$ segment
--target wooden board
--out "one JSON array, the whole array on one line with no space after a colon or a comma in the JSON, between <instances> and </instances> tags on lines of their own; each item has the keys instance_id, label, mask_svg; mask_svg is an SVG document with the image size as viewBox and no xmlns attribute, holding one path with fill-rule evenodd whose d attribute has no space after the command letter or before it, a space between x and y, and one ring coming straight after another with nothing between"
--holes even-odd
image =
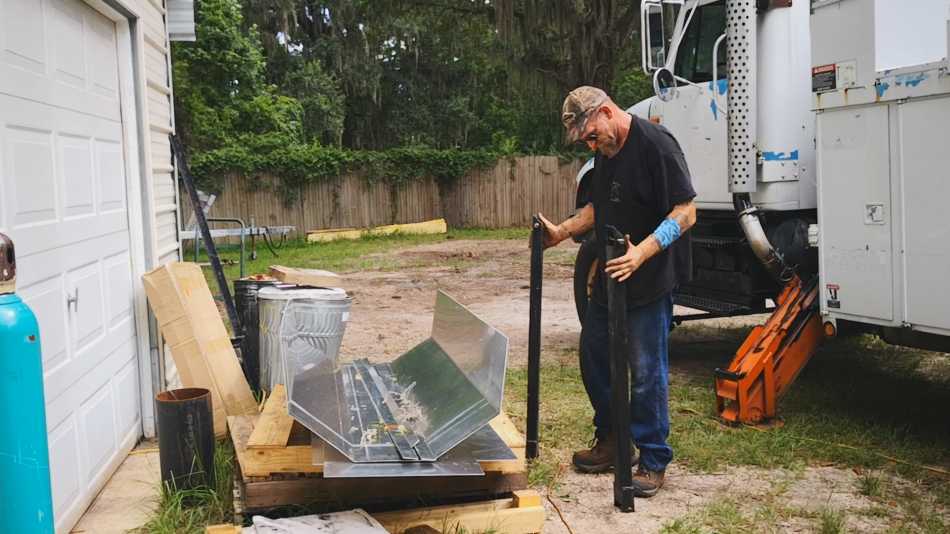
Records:
<instances>
[{"instance_id":1,"label":"wooden board","mask_svg":"<svg viewBox=\"0 0 950 534\"><path fill-rule=\"evenodd\" d=\"M292 434L288 438L288 446L280 447L273 444L253 445L250 441L260 416L237 416L229 419L229 427L237 455L244 477L265 477L275 474L287 473L318 474L323 472L320 449L313 449L308 435L302 437L303 432L298 432L296 439ZM492 427L517 456L515 460L484 461L479 463L485 472L515 473L525 472L526 467L524 439L514 426L506 414L501 414L490 423Z\"/></svg>"},{"instance_id":2,"label":"wooden board","mask_svg":"<svg viewBox=\"0 0 950 534\"><path fill-rule=\"evenodd\" d=\"M326 242L344 239L358 239L364 236L373 236L399 234L412 234L416 235L427 234L442 234L447 232L447 222L442 218L417 223L397 224L380 226L364 229L347 228L320 230L308 232L307 239L311 242Z\"/></svg>"},{"instance_id":3,"label":"wooden board","mask_svg":"<svg viewBox=\"0 0 950 534\"><path fill-rule=\"evenodd\" d=\"M184 386L205 388L211 391L215 434L222 438L226 433L226 416L257 414L257 406L219 313L200 267L195 263L173 262L162 266L142 276L149 303L156 317L163 337L169 346Z\"/></svg>"},{"instance_id":4,"label":"wooden board","mask_svg":"<svg viewBox=\"0 0 950 534\"><path fill-rule=\"evenodd\" d=\"M253 430L247 441L246 449L266 449L283 448L287 446L295 421L287 412L287 398L286 389L283 384L277 384L265 402L263 411L258 418Z\"/></svg>"},{"instance_id":5,"label":"wooden board","mask_svg":"<svg viewBox=\"0 0 950 534\"><path fill-rule=\"evenodd\" d=\"M313 269L302 269L282 266L273 264L270 268L270 275L284 283L318 287L328 287L333 288L344 287L345 279L334 273L329 271Z\"/></svg>"},{"instance_id":6,"label":"wooden board","mask_svg":"<svg viewBox=\"0 0 950 534\"><path fill-rule=\"evenodd\" d=\"M515 491L527 488L527 477L525 473L505 474L495 472L479 477L431 477L408 480L404 478L344 479L325 479L319 476L287 479L268 479L253 481L238 481L238 489L243 511L248 513L281 506L293 506L315 505L330 511L349 509L358 506L367 508L380 507L386 508L424 505L428 503L474 498L490 498L507 495Z\"/></svg>"},{"instance_id":7,"label":"wooden board","mask_svg":"<svg viewBox=\"0 0 950 534\"><path fill-rule=\"evenodd\" d=\"M524 491L520 499L516 498L500 499L489 501L378 513L372 514L390 533L399 534L410 528L425 525L442 532L495 532L507 534L528 534L541 532L544 522L544 509L539 495L533 491Z\"/></svg>"},{"instance_id":8,"label":"wooden board","mask_svg":"<svg viewBox=\"0 0 950 534\"><path fill-rule=\"evenodd\" d=\"M287 446L283 447L266 445L262 446L248 446L250 440L260 416L237 416L228 418L228 424L242 474L246 480L280 474L321 474L324 468L320 460L319 448L315 453L308 436L291 432ZM526 467L524 439L505 413L501 414L489 424L518 457L514 460L486 461L480 462L483 471L506 474L525 473Z\"/></svg>"},{"instance_id":9,"label":"wooden board","mask_svg":"<svg viewBox=\"0 0 950 534\"><path fill-rule=\"evenodd\" d=\"M408 529L424 525L428 526L440 532L478 532L489 531L501 534L527 534L540 533L544 523L544 510L540 495L534 490L516 491L514 497L469 503L381 512L370 514L392 534L400 534ZM240 534L241 528L234 525L216 525L207 527L206 534Z\"/></svg>"}]
</instances>

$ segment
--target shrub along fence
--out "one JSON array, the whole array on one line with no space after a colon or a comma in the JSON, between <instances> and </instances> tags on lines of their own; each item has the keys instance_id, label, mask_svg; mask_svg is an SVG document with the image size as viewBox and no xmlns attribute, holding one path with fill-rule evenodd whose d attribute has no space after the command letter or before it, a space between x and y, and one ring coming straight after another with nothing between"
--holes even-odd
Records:
<instances>
[{"instance_id":1,"label":"shrub along fence","mask_svg":"<svg viewBox=\"0 0 950 534\"><path fill-rule=\"evenodd\" d=\"M292 201L279 194L279 180L272 176L256 177L253 182L237 176L227 176L223 182L223 191L215 201L210 215L220 217L239 217L249 224L252 217L257 225L293 225L299 237L311 230L354 227L361 228L390 224L410 223L445 217L449 226L499 228L529 225L532 214L540 211L553 221L563 219L573 213L576 175L583 163L579 160L564 161L555 156L525 156L499 160L494 166L471 171L461 178L448 182L428 178L395 183L367 180L359 173L345 174L338 178L304 185Z\"/></svg>"}]
</instances>

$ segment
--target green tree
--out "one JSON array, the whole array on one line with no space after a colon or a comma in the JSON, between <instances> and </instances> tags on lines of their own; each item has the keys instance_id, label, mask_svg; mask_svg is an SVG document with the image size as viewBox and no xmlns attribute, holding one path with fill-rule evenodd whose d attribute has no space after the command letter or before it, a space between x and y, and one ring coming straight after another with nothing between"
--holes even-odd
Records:
<instances>
[{"instance_id":1,"label":"green tree","mask_svg":"<svg viewBox=\"0 0 950 534\"><path fill-rule=\"evenodd\" d=\"M303 136L308 141L316 141L322 144L338 146L342 144L345 110L345 97L338 81L333 75L327 73L318 59L313 59L306 61L300 61L302 67L287 71L281 89L296 98L301 104L303 115Z\"/></svg>"},{"instance_id":2,"label":"green tree","mask_svg":"<svg viewBox=\"0 0 950 534\"><path fill-rule=\"evenodd\" d=\"M266 64L262 48L258 40L256 28L243 28L242 6L238 0L198 0L196 4L196 43L176 42L173 46L173 61L176 101L176 123L178 131L191 150L205 150L223 146L241 134L248 133L280 132L296 139L300 138L302 123L302 111L299 103L278 95L275 88L266 84L264 78Z\"/></svg>"}]
</instances>

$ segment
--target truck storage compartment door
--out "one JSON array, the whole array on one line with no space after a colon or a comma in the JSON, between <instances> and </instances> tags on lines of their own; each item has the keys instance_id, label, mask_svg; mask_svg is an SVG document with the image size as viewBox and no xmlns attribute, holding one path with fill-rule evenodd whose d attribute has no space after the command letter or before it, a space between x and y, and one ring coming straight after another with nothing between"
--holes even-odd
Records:
<instances>
[{"instance_id":1,"label":"truck storage compartment door","mask_svg":"<svg viewBox=\"0 0 950 534\"><path fill-rule=\"evenodd\" d=\"M950 315L947 311L950 300L950 279L946 276L950 269L950 226L946 221L947 201L950 196L950 152L947 148L947 141L950 137L950 95L940 98L909 101L899 106L900 158L900 187L903 193L903 218L906 321L913 325L943 330L944 335L950 334Z\"/></svg>"},{"instance_id":2,"label":"truck storage compartment door","mask_svg":"<svg viewBox=\"0 0 950 534\"><path fill-rule=\"evenodd\" d=\"M820 296L822 312L833 312L837 315L850 315L856 319L889 322L893 320L890 163L889 152L889 122L887 105L822 112L817 115L818 134L820 257L821 281Z\"/></svg>"}]
</instances>

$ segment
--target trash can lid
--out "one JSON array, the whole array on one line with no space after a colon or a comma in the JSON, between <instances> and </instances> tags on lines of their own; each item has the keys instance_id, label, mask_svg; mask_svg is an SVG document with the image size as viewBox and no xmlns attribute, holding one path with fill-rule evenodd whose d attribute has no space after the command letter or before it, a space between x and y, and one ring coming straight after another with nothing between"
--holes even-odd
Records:
<instances>
[{"instance_id":1,"label":"trash can lid","mask_svg":"<svg viewBox=\"0 0 950 534\"><path fill-rule=\"evenodd\" d=\"M268 286L260 289L258 293L258 299L283 300L326 300L335 301L346 300L349 298L346 293L342 288L320 288L276 286Z\"/></svg>"}]
</instances>

